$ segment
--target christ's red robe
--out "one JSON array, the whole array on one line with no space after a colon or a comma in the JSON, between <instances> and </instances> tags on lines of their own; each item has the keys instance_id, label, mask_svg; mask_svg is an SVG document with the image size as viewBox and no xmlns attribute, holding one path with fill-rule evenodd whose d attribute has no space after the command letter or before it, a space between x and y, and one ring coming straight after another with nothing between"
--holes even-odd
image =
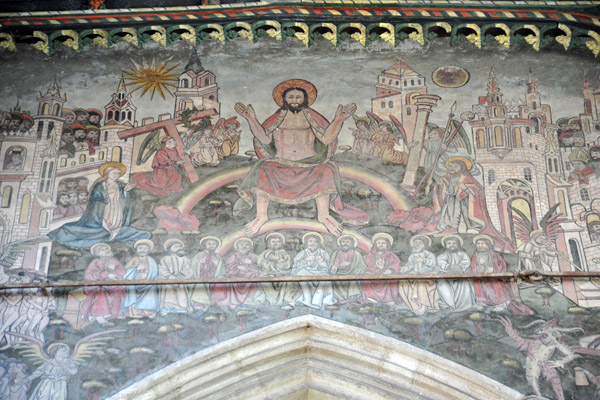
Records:
<instances>
[{"instance_id":1,"label":"christ's red robe","mask_svg":"<svg viewBox=\"0 0 600 400\"><path fill-rule=\"evenodd\" d=\"M329 145L322 144L317 138L315 142L315 155L303 160L294 161L277 158L273 142L266 146L255 140L256 151L261 160L254 166L240 186L239 195L250 207L254 203L253 195L257 195L279 203L288 204L300 204L312 199L326 195L330 198L332 209L342 217L344 222L356 225L368 224L369 218L368 214L348 204L342 202L339 193L339 173L337 167L329 161L337 145L337 141ZM313 131L323 133L330 124L326 119L314 110L307 108L303 112ZM281 110L276 113L266 120L262 125L267 133L274 131L283 121L287 111Z\"/></svg>"}]
</instances>

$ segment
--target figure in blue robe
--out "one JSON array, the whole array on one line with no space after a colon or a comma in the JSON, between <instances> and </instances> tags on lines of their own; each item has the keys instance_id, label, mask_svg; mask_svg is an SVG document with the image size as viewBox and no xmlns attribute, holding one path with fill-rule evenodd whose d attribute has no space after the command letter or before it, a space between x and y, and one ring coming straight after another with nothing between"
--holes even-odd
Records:
<instances>
[{"instance_id":1,"label":"figure in blue robe","mask_svg":"<svg viewBox=\"0 0 600 400\"><path fill-rule=\"evenodd\" d=\"M102 177L96 182L90 194L86 209L79 221L68 223L49 233L48 236L67 247L89 249L93 244L115 241L120 241L132 243L138 240L151 238L151 233L130 226L135 200L135 196L131 190L135 185L123 183L117 179L124 174L125 167L118 163L122 166L109 166L101 170Z\"/></svg>"},{"instance_id":2,"label":"figure in blue robe","mask_svg":"<svg viewBox=\"0 0 600 400\"><path fill-rule=\"evenodd\" d=\"M122 304L123 312L130 318L154 317L159 308L158 287L151 285L140 285L136 286L128 286L124 301ZM153 258L149 257L134 257L127 265L127 269L123 280L143 280L141 279L151 280L158 279L158 264Z\"/></svg>"}]
</instances>

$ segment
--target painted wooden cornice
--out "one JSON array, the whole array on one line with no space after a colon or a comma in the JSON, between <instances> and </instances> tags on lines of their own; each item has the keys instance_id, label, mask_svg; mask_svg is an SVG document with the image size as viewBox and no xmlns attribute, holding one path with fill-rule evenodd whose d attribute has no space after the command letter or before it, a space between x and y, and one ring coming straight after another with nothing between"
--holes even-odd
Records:
<instances>
[{"instance_id":1,"label":"painted wooden cornice","mask_svg":"<svg viewBox=\"0 0 600 400\"><path fill-rule=\"evenodd\" d=\"M428 2L373 0L295 0L282 2L269 1L177 7L159 7L140 9L111 9L10 13L0 14L0 47L13 51L30 45L48 55L62 46L78 51L89 45L105 47L124 41L138 48L151 41L167 46L181 39L195 45L206 40L215 40L223 44L240 37L254 43L266 37L282 41L294 37L308 47L316 40L325 39L335 47L350 39L366 46L378 40L397 46L402 40L411 40L423 46L435 38L450 36L452 46L466 40L479 49L496 40L509 49L520 43L527 43L536 51L556 43L568 50L587 47L596 57L600 52L600 1L546 1L432 0Z\"/></svg>"}]
</instances>

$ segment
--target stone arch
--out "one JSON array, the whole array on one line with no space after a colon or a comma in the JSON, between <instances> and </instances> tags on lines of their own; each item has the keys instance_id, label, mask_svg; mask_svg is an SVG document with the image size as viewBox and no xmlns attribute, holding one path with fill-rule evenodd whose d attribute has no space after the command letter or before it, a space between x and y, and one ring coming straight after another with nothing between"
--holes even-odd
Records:
<instances>
[{"instance_id":1,"label":"stone arch","mask_svg":"<svg viewBox=\"0 0 600 400\"><path fill-rule=\"evenodd\" d=\"M285 320L226 341L191 355L145 378L115 395L111 399L134 399L138 400L161 399L242 399L247 400L271 398L320 399L445 399L521 399L523 395L479 373L429 352L395 339L360 328L311 315L306 315Z\"/></svg>"},{"instance_id":2,"label":"stone arch","mask_svg":"<svg viewBox=\"0 0 600 400\"><path fill-rule=\"evenodd\" d=\"M533 227L537 227L534 192L530 184L524 180L518 179L509 179L500 183L497 190L497 197L501 229L504 234L511 238L512 241L518 245L522 244L517 237L515 230L515 219L526 217Z\"/></svg>"}]
</instances>

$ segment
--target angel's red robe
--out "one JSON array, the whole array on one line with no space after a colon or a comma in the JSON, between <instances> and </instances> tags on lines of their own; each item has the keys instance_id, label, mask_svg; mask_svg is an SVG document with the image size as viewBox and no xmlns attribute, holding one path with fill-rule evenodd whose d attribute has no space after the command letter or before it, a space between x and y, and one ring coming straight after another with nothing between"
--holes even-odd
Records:
<instances>
[{"instance_id":1,"label":"angel's red robe","mask_svg":"<svg viewBox=\"0 0 600 400\"><path fill-rule=\"evenodd\" d=\"M131 178L131 182L136 184L137 188L146 190L147 192L159 195L168 195L172 193L177 193L182 191L181 182L181 177L177 168L177 163L181 158L175 149L162 148L155 155L152 163L153 173L143 172L134 174Z\"/></svg>"}]
</instances>

